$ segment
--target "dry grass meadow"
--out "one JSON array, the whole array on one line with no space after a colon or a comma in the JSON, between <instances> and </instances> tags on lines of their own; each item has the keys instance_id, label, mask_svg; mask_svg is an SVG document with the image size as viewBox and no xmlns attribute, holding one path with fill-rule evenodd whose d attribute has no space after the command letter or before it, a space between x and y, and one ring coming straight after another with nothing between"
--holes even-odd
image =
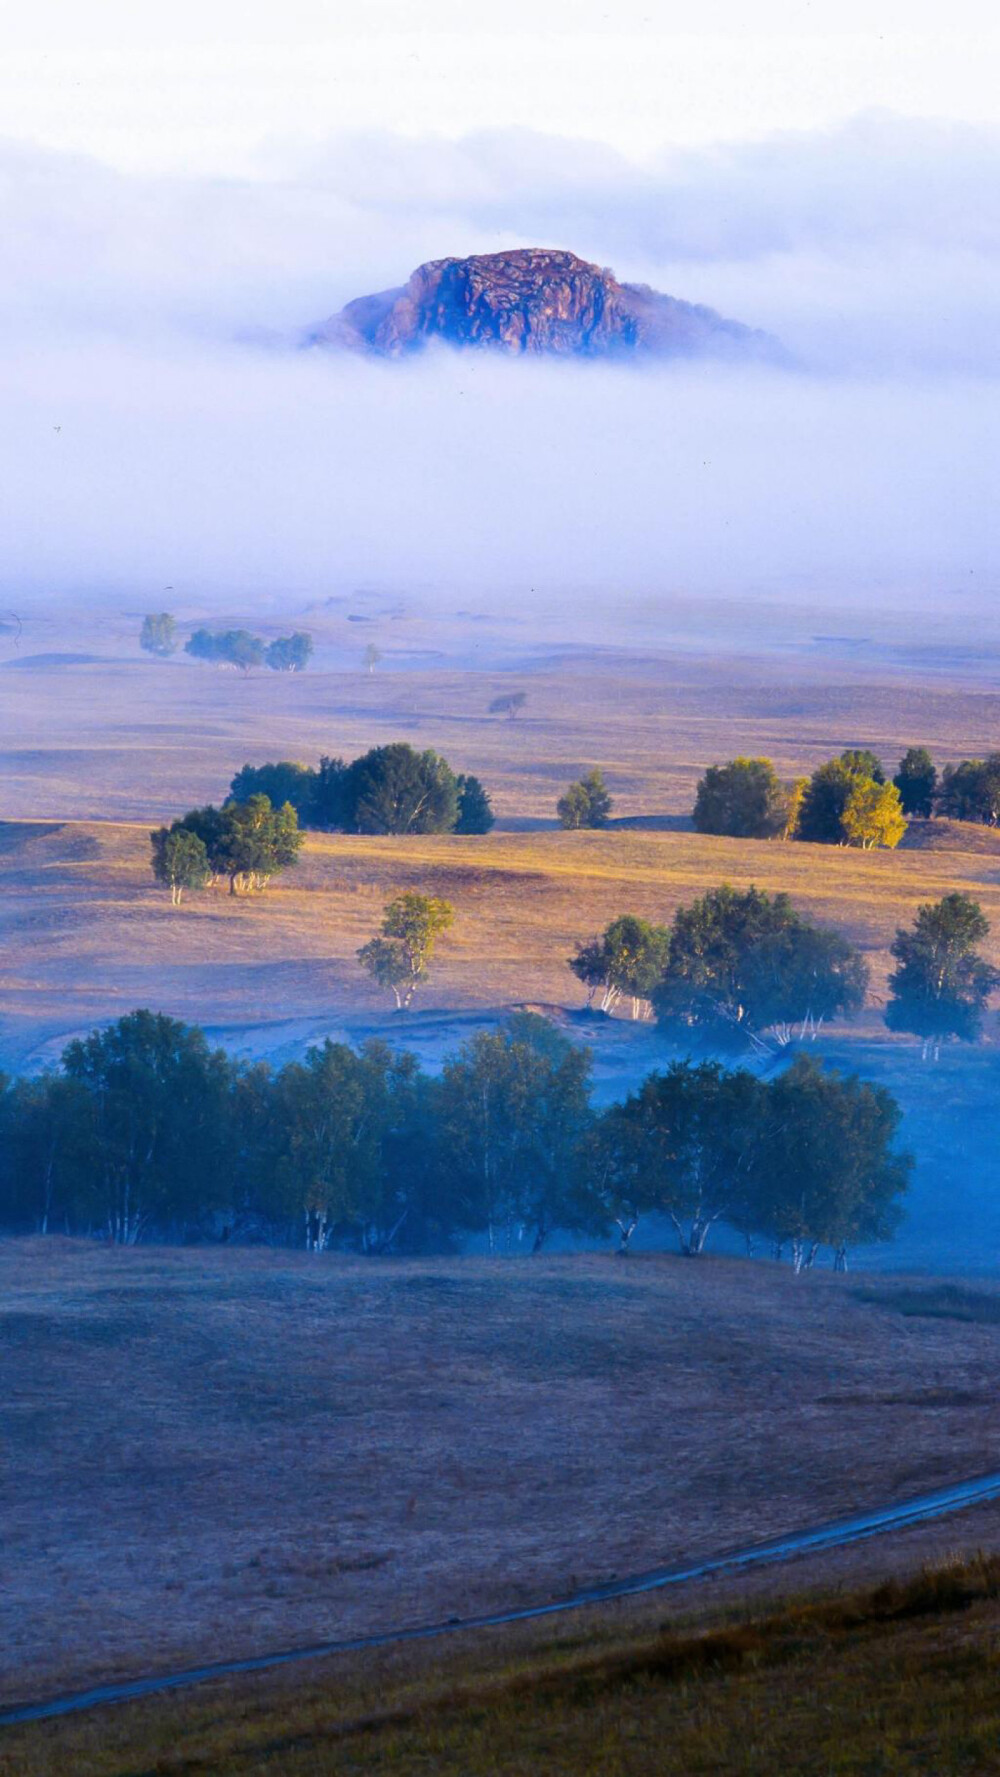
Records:
<instances>
[{"instance_id":1,"label":"dry grass meadow","mask_svg":"<svg viewBox=\"0 0 1000 1777\"><path fill-rule=\"evenodd\" d=\"M813 1276L721 1258L696 1264L664 1256L376 1262L271 1251L102 1249L54 1239L0 1244L0 1335L5 1361L5 1451L0 1493L5 1529L0 1613L5 1699L117 1676L555 1596L577 1584L744 1542L995 1467L999 1422L1000 1296L995 1289ZM1000 1538L1000 1515L989 1509L923 1534L936 1550Z\"/></svg>"}]
</instances>

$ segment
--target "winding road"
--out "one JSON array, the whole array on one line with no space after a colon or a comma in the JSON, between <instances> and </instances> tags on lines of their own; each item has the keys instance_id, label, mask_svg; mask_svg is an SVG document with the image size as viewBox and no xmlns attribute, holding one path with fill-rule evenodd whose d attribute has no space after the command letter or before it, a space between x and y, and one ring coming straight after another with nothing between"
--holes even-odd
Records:
<instances>
[{"instance_id":1,"label":"winding road","mask_svg":"<svg viewBox=\"0 0 1000 1777\"><path fill-rule=\"evenodd\" d=\"M324 1641L249 1658L221 1661L71 1692L0 1711L0 1726L50 1719L97 1707L146 1697L220 1678L260 1672L309 1660L530 1621L719 1574L773 1564L801 1554L835 1549L1000 1499L1000 1472L993 1472L896 1503L704 1559L676 1564L582 1588L560 1599L529 1606L410 1627L393 1627L358 1637Z\"/></svg>"}]
</instances>

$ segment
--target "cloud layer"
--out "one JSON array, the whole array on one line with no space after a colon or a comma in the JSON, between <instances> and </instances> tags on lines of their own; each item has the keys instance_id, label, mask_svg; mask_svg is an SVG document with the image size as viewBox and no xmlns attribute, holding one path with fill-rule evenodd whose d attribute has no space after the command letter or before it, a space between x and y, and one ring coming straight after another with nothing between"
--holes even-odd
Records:
<instances>
[{"instance_id":1,"label":"cloud layer","mask_svg":"<svg viewBox=\"0 0 1000 1777\"><path fill-rule=\"evenodd\" d=\"M457 592L556 589L563 597L768 588L858 597L888 592L937 598L959 586L996 584L992 467L997 459L1000 309L1000 136L872 116L833 136L794 138L632 164L604 146L505 132L455 142L341 138L305 161L268 156L255 182L142 179L13 143L0 148L0 224L9 248L0 291L0 371L6 391L0 474L6 506L4 592L143 594L182 580L194 596L304 598L362 583ZM805 365L800 374L511 364L441 353L413 366L379 366L292 351L294 334L361 292L400 282L419 260L513 244L559 245L779 335Z\"/></svg>"}]
</instances>

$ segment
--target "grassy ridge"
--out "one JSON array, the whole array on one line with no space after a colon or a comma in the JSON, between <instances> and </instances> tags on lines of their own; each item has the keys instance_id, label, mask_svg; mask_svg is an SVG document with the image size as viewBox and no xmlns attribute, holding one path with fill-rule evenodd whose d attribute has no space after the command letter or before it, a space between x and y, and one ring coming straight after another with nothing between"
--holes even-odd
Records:
<instances>
[{"instance_id":1,"label":"grassy ridge","mask_svg":"<svg viewBox=\"0 0 1000 1777\"><path fill-rule=\"evenodd\" d=\"M125 1777L125 1773L217 1773L219 1777L317 1777L318 1773L514 1777L598 1777L719 1777L720 1772L769 1777L778 1772L899 1776L996 1771L1000 1754L996 1641L1000 1620L1000 1558L980 1558L823 1600L792 1598L765 1614L741 1614L706 1629L682 1629L615 1639L599 1626L591 1638L486 1662L474 1648L448 1656L321 1674L271 1689L230 1687L12 1732L0 1752L0 1770L49 1777L70 1769L80 1777Z\"/></svg>"}]
</instances>

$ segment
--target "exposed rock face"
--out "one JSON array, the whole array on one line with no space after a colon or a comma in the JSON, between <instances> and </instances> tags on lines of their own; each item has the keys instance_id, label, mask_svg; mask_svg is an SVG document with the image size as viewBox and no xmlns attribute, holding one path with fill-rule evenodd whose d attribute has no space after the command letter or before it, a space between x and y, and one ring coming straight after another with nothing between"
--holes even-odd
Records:
<instances>
[{"instance_id":1,"label":"exposed rock face","mask_svg":"<svg viewBox=\"0 0 1000 1777\"><path fill-rule=\"evenodd\" d=\"M704 307L690 304L642 286L618 283L613 273L560 250L518 249L506 252L434 261L418 267L405 287L358 298L308 336L309 344L341 346L390 358L410 353L437 339L455 346L492 348L515 354L533 353L603 357L639 353L767 358L783 356L776 341Z\"/></svg>"}]
</instances>

